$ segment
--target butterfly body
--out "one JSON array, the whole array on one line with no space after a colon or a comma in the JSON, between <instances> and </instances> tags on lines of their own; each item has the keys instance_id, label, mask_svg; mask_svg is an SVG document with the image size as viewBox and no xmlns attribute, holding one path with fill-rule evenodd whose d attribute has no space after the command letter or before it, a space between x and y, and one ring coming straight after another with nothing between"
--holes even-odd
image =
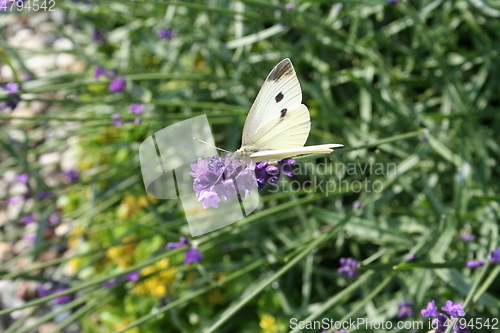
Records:
<instances>
[{"instance_id":1,"label":"butterfly body","mask_svg":"<svg viewBox=\"0 0 500 333\"><path fill-rule=\"evenodd\" d=\"M242 141L242 147L233 154L233 158L245 160L250 159L254 162L280 160L284 158L307 154L330 153L334 147L343 147L339 144L329 144L304 147L311 128L310 117L308 109L302 102L302 93L299 82L291 62L288 58L281 61L268 75L251 108L244 125Z\"/></svg>"}]
</instances>

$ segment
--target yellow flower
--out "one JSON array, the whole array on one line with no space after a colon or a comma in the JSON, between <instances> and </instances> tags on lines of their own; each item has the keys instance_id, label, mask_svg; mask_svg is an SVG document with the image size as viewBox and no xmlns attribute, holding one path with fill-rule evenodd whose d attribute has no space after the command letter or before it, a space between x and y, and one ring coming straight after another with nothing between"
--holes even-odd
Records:
<instances>
[{"instance_id":1,"label":"yellow flower","mask_svg":"<svg viewBox=\"0 0 500 333\"><path fill-rule=\"evenodd\" d=\"M68 269L71 274L76 274L82 263L82 261L81 257L77 257L70 259L68 262Z\"/></svg>"},{"instance_id":2,"label":"yellow flower","mask_svg":"<svg viewBox=\"0 0 500 333\"><path fill-rule=\"evenodd\" d=\"M139 295L150 295L159 298L165 296L167 292L167 288L173 284L175 280L175 275L177 272L177 267L169 267L169 258L165 258L151 266L144 268L141 272L141 276L145 276L152 275L143 281L136 284L133 289L134 292Z\"/></svg>"},{"instance_id":3,"label":"yellow flower","mask_svg":"<svg viewBox=\"0 0 500 333\"><path fill-rule=\"evenodd\" d=\"M277 332L278 328L275 317L271 315L267 315L267 314L262 316L260 322L259 321L259 325L263 330L265 332Z\"/></svg>"},{"instance_id":4,"label":"yellow flower","mask_svg":"<svg viewBox=\"0 0 500 333\"><path fill-rule=\"evenodd\" d=\"M106 254L107 257L118 264L119 267L124 269L130 266L132 261L132 257L131 252L132 254L134 250L136 245L135 243L128 243L130 244L119 245L113 246L107 249ZM126 244L131 238L125 237L121 241Z\"/></svg>"},{"instance_id":5,"label":"yellow flower","mask_svg":"<svg viewBox=\"0 0 500 333\"><path fill-rule=\"evenodd\" d=\"M131 323L133 321L126 319L115 325L115 330L119 330L125 327ZM138 327L133 327L123 332L126 333L140 333L140 331Z\"/></svg>"},{"instance_id":6,"label":"yellow flower","mask_svg":"<svg viewBox=\"0 0 500 333\"><path fill-rule=\"evenodd\" d=\"M134 214L140 211L140 208L149 205L147 198L144 196L136 197L128 193L122 200L119 207L117 209L117 216L122 219L128 218Z\"/></svg>"}]
</instances>

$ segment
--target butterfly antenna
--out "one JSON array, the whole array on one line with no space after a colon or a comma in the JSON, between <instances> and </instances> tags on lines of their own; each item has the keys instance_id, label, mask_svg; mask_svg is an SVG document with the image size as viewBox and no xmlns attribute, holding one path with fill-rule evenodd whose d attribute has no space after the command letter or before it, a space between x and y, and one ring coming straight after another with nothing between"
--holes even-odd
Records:
<instances>
[{"instance_id":1,"label":"butterfly antenna","mask_svg":"<svg viewBox=\"0 0 500 333\"><path fill-rule=\"evenodd\" d=\"M232 153L228 151L217 147L210 144L205 141L202 140L195 137L193 137L193 139L203 143L209 146L218 150L223 151L228 153Z\"/></svg>"}]
</instances>

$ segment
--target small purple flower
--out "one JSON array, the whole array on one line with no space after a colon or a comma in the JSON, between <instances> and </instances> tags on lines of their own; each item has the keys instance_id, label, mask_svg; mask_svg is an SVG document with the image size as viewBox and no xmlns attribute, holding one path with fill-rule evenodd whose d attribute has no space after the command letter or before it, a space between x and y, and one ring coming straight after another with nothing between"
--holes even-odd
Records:
<instances>
[{"instance_id":1,"label":"small purple flower","mask_svg":"<svg viewBox=\"0 0 500 333\"><path fill-rule=\"evenodd\" d=\"M426 310L421 310L422 315L425 317L431 316L436 318L432 322L433 327L435 328L434 333L443 333L446 331L448 323L453 323L456 318L465 316L466 314L462 308L461 302L454 303L450 300L448 300L445 307L440 308L446 312L450 315L450 317L438 312L435 305L435 301L429 302ZM453 332L462 333L469 333L468 329L462 321L459 321L453 328Z\"/></svg>"},{"instance_id":2,"label":"small purple flower","mask_svg":"<svg viewBox=\"0 0 500 333\"><path fill-rule=\"evenodd\" d=\"M217 208L220 201L220 199L217 193L212 191L204 191L198 196L198 200L203 202L203 208L206 209L210 207Z\"/></svg>"},{"instance_id":3,"label":"small purple flower","mask_svg":"<svg viewBox=\"0 0 500 333\"><path fill-rule=\"evenodd\" d=\"M432 327L436 328L435 329L434 333L444 333L446 330L447 326L446 324L451 320L448 317L440 313L436 313L435 318L432 322Z\"/></svg>"},{"instance_id":4,"label":"small purple flower","mask_svg":"<svg viewBox=\"0 0 500 333\"><path fill-rule=\"evenodd\" d=\"M139 280L140 276L140 274L138 270L134 270L134 271L127 273L124 276L125 279L129 281L133 281L134 282Z\"/></svg>"},{"instance_id":5,"label":"small purple flower","mask_svg":"<svg viewBox=\"0 0 500 333\"><path fill-rule=\"evenodd\" d=\"M353 209L357 210L361 208L361 203L359 202L355 202L353 205Z\"/></svg>"},{"instance_id":6,"label":"small purple flower","mask_svg":"<svg viewBox=\"0 0 500 333\"><path fill-rule=\"evenodd\" d=\"M19 195L15 196L5 199L5 202L8 204L16 204L20 202L21 202L24 197L23 195Z\"/></svg>"},{"instance_id":7,"label":"small purple flower","mask_svg":"<svg viewBox=\"0 0 500 333\"><path fill-rule=\"evenodd\" d=\"M181 237L179 242L169 242L166 247L168 250L184 246L189 244L190 243L188 238L183 236L184 237Z\"/></svg>"},{"instance_id":8,"label":"small purple flower","mask_svg":"<svg viewBox=\"0 0 500 333\"><path fill-rule=\"evenodd\" d=\"M178 32L170 29L160 29L158 32L158 37L161 39L165 39L170 40L174 38L178 35Z\"/></svg>"},{"instance_id":9,"label":"small purple flower","mask_svg":"<svg viewBox=\"0 0 500 333\"><path fill-rule=\"evenodd\" d=\"M387 4L394 5L398 4L398 0L387 0L387 2L386 0Z\"/></svg>"},{"instance_id":10,"label":"small purple flower","mask_svg":"<svg viewBox=\"0 0 500 333\"><path fill-rule=\"evenodd\" d=\"M134 120L134 124L140 124L142 121L142 119L140 118L135 118Z\"/></svg>"},{"instance_id":11,"label":"small purple flower","mask_svg":"<svg viewBox=\"0 0 500 333\"><path fill-rule=\"evenodd\" d=\"M189 174L194 178L193 187L197 195L198 201L202 201L205 209L209 207L217 208L221 199L228 201L231 196L236 194L243 199L255 186L254 164L248 165L241 161L232 159L230 153L223 158L214 155L210 160L199 158L196 164L191 164L192 172Z\"/></svg>"},{"instance_id":12,"label":"small purple flower","mask_svg":"<svg viewBox=\"0 0 500 333\"><path fill-rule=\"evenodd\" d=\"M278 160L278 165L282 167L281 168L282 173L289 177L293 177L294 176L292 168L292 166L296 164L296 160L291 158L286 158L279 161Z\"/></svg>"},{"instance_id":13,"label":"small purple flower","mask_svg":"<svg viewBox=\"0 0 500 333\"><path fill-rule=\"evenodd\" d=\"M71 294L67 294L56 298L52 301L56 304L65 304L69 302L73 299L73 296ZM62 288L58 288L54 293L55 294L62 292L68 289L67 287L60 287Z\"/></svg>"},{"instance_id":14,"label":"small purple flower","mask_svg":"<svg viewBox=\"0 0 500 333\"><path fill-rule=\"evenodd\" d=\"M397 317L400 318L405 318L413 316L413 305L411 301L409 300L403 302L398 304L398 312Z\"/></svg>"},{"instance_id":15,"label":"small purple flower","mask_svg":"<svg viewBox=\"0 0 500 333\"><path fill-rule=\"evenodd\" d=\"M460 302L454 303L450 300L449 299L446 303L446 306L441 308L442 310L446 312L450 315L454 317L462 317L466 315L465 311L462 308L462 303Z\"/></svg>"},{"instance_id":16,"label":"small purple flower","mask_svg":"<svg viewBox=\"0 0 500 333\"><path fill-rule=\"evenodd\" d=\"M105 39L106 35L106 31L101 29L95 28L94 27L91 37L93 41L98 42L103 42Z\"/></svg>"},{"instance_id":17,"label":"small purple flower","mask_svg":"<svg viewBox=\"0 0 500 333\"><path fill-rule=\"evenodd\" d=\"M18 83L10 82L11 83L7 83L3 88L3 89L11 94L17 94L19 91L19 85Z\"/></svg>"},{"instance_id":18,"label":"small purple flower","mask_svg":"<svg viewBox=\"0 0 500 333\"><path fill-rule=\"evenodd\" d=\"M41 199L45 199L53 197L53 194L49 191L40 191L36 194L37 198Z\"/></svg>"},{"instance_id":19,"label":"small purple flower","mask_svg":"<svg viewBox=\"0 0 500 333\"><path fill-rule=\"evenodd\" d=\"M122 116L118 113L113 113L111 116L112 120L113 119L112 123L117 127L121 127L125 122L125 120L119 118Z\"/></svg>"},{"instance_id":20,"label":"small purple flower","mask_svg":"<svg viewBox=\"0 0 500 333\"><path fill-rule=\"evenodd\" d=\"M74 169L67 170L69 171L64 172L64 176L67 180L71 182L75 182L79 180L80 178L80 172L76 169L72 168Z\"/></svg>"},{"instance_id":21,"label":"small purple flower","mask_svg":"<svg viewBox=\"0 0 500 333\"><path fill-rule=\"evenodd\" d=\"M291 3L287 3L285 6L285 9L288 11L292 10L294 7L295 6Z\"/></svg>"},{"instance_id":22,"label":"small purple flower","mask_svg":"<svg viewBox=\"0 0 500 333\"><path fill-rule=\"evenodd\" d=\"M200 251L196 248L189 248L185 253L185 255L184 264L188 264L193 262L196 263L200 262L200 261L203 257L203 256Z\"/></svg>"},{"instance_id":23,"label":"small purple flower","mask_svg":"<svg viewBox=\"0 0 500 333\"><path fill-rule=\"evenodd\" d=\"M20 98L16 96L16 97L13 98L5 101L6 102L0 103L0 111L5 109L7 108L11 108L11 110L14 110L17 106L21 100Z\"/></svg>"},{"instance_id":24,"label":"small purple flower","mask_svg":"<svg viewBox=\"0 0 500 333\"><path fill-rule=\"evenodd\" d=\"M110 280L104 281L102 284L103 287L106 288L110 288L115 285L118 281L117 279L112 279Z\"/></svg>"},{"instance_id":25,"label":"small purple flower","mask_svg":"<svg viewBox=\"0 0 500 333\"><path fill-rule=\"evenodd\" d=\"M490 259L492 263L500 263L500 248L497 248L497 249L491 252L490 257L492 259Z\"/></svg>"},{"instance_id":26,"label":"small purple flower","mask_svg":"<svg viewBox=\"0 0 500 333\"><path fill-rule=\"evenodd\" d=\"M125 89L126 85L126 82L124 77L122 76L120 76L111 81L111 82L108 87L108 91L113 92L121 92Z\"/></svg>"},{"instance_id":27,"label":"small purple flower","mask_svg":"<svg viewBox=\"0 0 500 333\"><path fill-rule=\"evenodd\" d=\"M474 240L475 238L475 236L468 231L465 231L461 233L460 236L459 236L462 241L466 242L470 242Z\"/></svg>"},{"instance_id":28,"label":"small purple flower","mask_svg":"<svg viewBox=\"0 0 500 333\"><path fill-rule=\"evenodd\" d=\"M58 224L61 220L61 216L60 212L57 212L57 211L53 213L48 217L48 221L51 225L55 225Z\"/></svg>"},{"instance_id":29,"label":"small purple flower","mask_svg":"<svg viewBox=\"0 0 500 333\"><path fill-rule=\"evenodd\" d=\"M133 271L125 274L116 278L103 282L102 285L105 288L110 288L118 283L123 281L124 280L130 281L134 282L139 280L140 276L139 270L135 270Z\"/></svg>"},{"instance_id":30,"label":"small purple flower","mask_svg":"<svg viewBox=\"0 0 500 333\"><path fill-rule=\"evenodd\" d=\"M27 184L29 179L29 175L26 173L21 173L16 176L16 181L23 184Z\"/></svg>"},{"instance_id":31,"label":"small purple flower","mask_svg":"<svg viewBox=\"0 0 500 333\"><path fill-rule=\"evenodd\" d=\"M34 214L30 214L23 216L21 219L21 223L25 225L32 223L36 221L33 215Z\"/></svg>"},{"instance_id":32,"label":"small purple flower","mask_svg":"<svg viewBox=\"0 0 500 333\"><path fill-rule=\"evenodd\" d=\"M23 235L23 239L26 241L33 243L36 241L36 235L32 233L27 234Z\"/></svg>"},{"instance_id":33,"label":"small purple flower","mask_svg":"<svg viewBox=\"0 0 500 333\"><path fill-rule=\"evenodd\" d=\"M338 268L338 273L349 276L350 278L354 278L358 273L359 267L358 269L359 263L359 262L353 258L341 258L339 261L342 267Z\"/></svg>"},{"instance_id":34,"label":"small purple flower","mask_svg":"<svg viewBox=\"0 0 500 333\"><path fill-rule=\"evenodd\" d=\"M408 253L405 257L408 261L412 261L415 260L416 257L415 254L411 253Z\"/></svg>"},{"instance_id":35,"label":"small purple flower","mask_svg":"<svg viewBox=\"0 0 500 333\"><path fill-rule=\"evenodd\" d=\"M263 162L258 162L255 166L255 174L257 181L258 189L263 189L267 183L275 185L278 181L280 176L280 170L276 166L272 165L265 161L261 161Z\"/></svg>"},{"instance_id":36,"label":"small purple flower","mask_svg":"<svg viewBox=\"0 0 500 333\"><path fill-rule=\"evenodd\" d=\"M109 77L107 78L112 78L116 76L117 74L116 70L111 70L105 71L104 67L100 65L97 65L95 68L94 74L93 78L97 80L98 79L102 76Z\"/></svg>"},{"instance_id":37,"label":"small purple flower","mask_svg":"<svg viewBox=\"0 0 500 333\"><path fill-rule=\"evenodd\" d=\"M437 308L435 304L435 303L434 299L433 301L429 302L426 309L421 310L421 313L423 317L436 317L438 313L437 312Z\"/></svg>"},{"instance_id":38,"label":"small purple flower","mask_svg":"<svg viewBox=\"0 0 500 333\"><path fill-rule=\"evenodd\" d=\"M468 261L466 264L467 267L472 268L476 268L484 265L485 263L485 261L483 260L477 260L473 261Z\"/></svg>"},{"instance_id":39,"label":"small purple flower","mask_svg":"<svg viewBox=\"0 0 500 333\"><path fill-rule=\"evenodd\" d=\"M96 80L100 78L100 77L105 75L105 72L103 66L99 65L98 64L95 68L94 74L93 76Z\"/></svg>"},{"instance_id":40,"label":"small purple flower","mask_svg":"<svg viewBox=\"0 0 500 333\"><path fill-rule=\"evenodd\" d=\"M132 113L137 114L142 114L144 109L144 104L130 104L129 108Z\"/></svg>"},{"instance_id":41,"label":"small purple flower","mask_svg":"<svg viewBox=\"0 0 500 333\"><path fill-rule=\"evenodd\" d=\"M68 287L66 283L61 282L53 280L49 280L51 281L45 283L41 283L38 288L38 293L39 297L45 297L52 294L56 294L64 291L68 289ZM64 295L54 299L53 302L55 304L63 304L67 303L72 300L73 296L70 294Z\"/></svg>"}]
</instances>

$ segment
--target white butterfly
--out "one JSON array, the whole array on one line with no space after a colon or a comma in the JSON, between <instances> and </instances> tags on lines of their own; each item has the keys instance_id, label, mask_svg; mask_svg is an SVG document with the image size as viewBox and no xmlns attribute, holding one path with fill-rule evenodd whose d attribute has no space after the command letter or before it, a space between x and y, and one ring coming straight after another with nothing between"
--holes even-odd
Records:
<instances>
[{"instance_id":1,"label":"white butterfly","mask_svg":"<svg viewBox=\"0 0 500 333\"><path fill-rule=\"evenodd\" d=\"M284 158L308 154L323 154L331 153L335 147L342 147L342 144L327 144L303 147L309 134L311 125L309 112L306 106L302 104L302 90L290 59L286 58L276 65L266 79L251 108L244 125L242 141L242 146L232 156L236 159L246 159L250 157L253 162L280 160Z\"/></svg>"}]
</instances>

